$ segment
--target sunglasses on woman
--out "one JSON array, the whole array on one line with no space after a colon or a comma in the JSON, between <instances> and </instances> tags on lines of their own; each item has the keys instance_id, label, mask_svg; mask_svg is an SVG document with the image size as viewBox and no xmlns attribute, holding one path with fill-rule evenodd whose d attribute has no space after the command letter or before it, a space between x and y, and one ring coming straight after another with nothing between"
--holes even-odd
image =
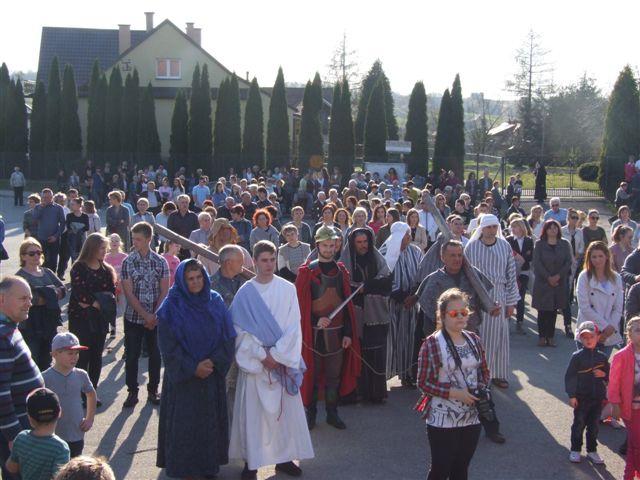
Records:
<instances>
[{"instance_id":1,"label":"sunglasses on woman","mask_svg":"<svg viewBox=\"0 0 640 480\"><path fill-rule=\"evenodd\" d=\"M468 316L470 312L468 308L464 308L457 310L453 309L448 311L447 313L450 318L463 317L464 317Z\"/></svg>"},{"instance_id":2,"label":"sunglasses on woman","mask_svg":"<svg viewBox=\"0 0 640 480\"><path fill-rule=\"evenodd\" d=\"M42 255L43 252L41 251L29 251L24 254L30 257L38 256Z\"/></svg>"}]
</instances>

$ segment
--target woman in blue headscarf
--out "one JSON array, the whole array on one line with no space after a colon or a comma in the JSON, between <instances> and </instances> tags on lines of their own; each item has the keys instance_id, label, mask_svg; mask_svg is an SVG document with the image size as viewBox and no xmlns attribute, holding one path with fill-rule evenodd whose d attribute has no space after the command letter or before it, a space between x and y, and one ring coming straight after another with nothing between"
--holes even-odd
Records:
<instances>
[{"instance_id":1,"label":"woman in blue headscarf","mask_svg":"<svg viewBox=\"0 0 640 480\"><path fill-rule=\"evenodd\" d=\"M157 466L166 469L167 476L182 478L197 478L215 476L219 471L220 466L228 463L229 430L225 388L225 376L234 357L235 331L228 311L221 296L210 288L210 280L201 263L195 259L189 259L180 263L175 274L175 282L158 311L158 338L161 354L165 365L159 425Z\"/></svg>"}]
</instances>

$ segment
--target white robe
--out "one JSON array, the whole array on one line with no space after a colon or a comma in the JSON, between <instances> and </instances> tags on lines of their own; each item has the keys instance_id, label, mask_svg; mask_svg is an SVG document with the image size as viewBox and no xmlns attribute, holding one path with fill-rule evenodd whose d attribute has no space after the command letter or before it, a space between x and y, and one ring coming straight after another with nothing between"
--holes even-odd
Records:
<instances>
[{"instance_id":1,"label":"white robe","mask_svg":"<svg viewBox=\"0 0 640 480\"><path fill-rule=\"evenodd\" d=\"M229 457L245 460L252 471L263 466L315 457L312 446L300 393L294 396L289 395L280 384L260 362L266 358L266 352L259 340L236 325L236 359L239 369L230 440ZM291 367L298 367L301 359L302 336L299 306L294 285L279 277L274 277L270 283L262 284L253 279L240 288L233 302L252 301L245 288L251 282L284 332L283 335L269 352L278 363Z\"/></svg>"}]
</instances>

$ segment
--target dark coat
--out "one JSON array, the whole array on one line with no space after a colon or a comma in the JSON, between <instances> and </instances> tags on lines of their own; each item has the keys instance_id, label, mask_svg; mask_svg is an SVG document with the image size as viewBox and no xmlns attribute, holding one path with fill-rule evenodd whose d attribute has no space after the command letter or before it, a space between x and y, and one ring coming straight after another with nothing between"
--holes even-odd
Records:
<instances>
[{"instance_id":1,"label":"dark coat","mask_svg":"<svg viewBox=\"0 0 640 480\"><path fill-rule=\"evenodd\" d=\"M538 240L535 244L533 256L533 268L535 276L532 294L532 306L539 310L553 310L566 308L568 299L566 288L567 280L571 272L572 260L571 247L568 241L559 238L557 244L554 249L544 240ZM556 275L557 274L561 275L558 287L553 287L547 282L548 277Z\"/></svg>"},{"instance_id":2,"label":"dark coat","mask_svg":"<svg viewBox=\"0 0 640 480\"><path fill-rule=\"evenodd\" d=\"M547 173L545 167L541 165L535 172L535 186L534 199L541 201L545 200L547 198L546 185L546 177Z\"/></svg>"},{"instance_id":3,"label":"dark coat","mask_svg":"<svg viewBox=\"0 0 640 480\"><path fill-rule=\"evenodd\" d=\"M596 400L603 400L607 398L606 383L608 379L609 369L608 357L600 351L593 349L582 348L573 354L565 374L565 390L570 398L586 398ZM594 369L598 369L605 372L606 376L602 378L596 378L593 373Z\"/></svg>"},{"instance_id":4,"label":"dark coat","mask_svg":"<svg viewBox=\"0 0 640 480\"><path fill-rule=\"evenodd\" d=\"M515 236L510 235L506 237L506 239L510 245L513 251L519 254L523 257L525 261L523 265L521 266L520 271L525 272L530 270L530 264L533 260L533 254L534 246L533 239L528 236L524 236L522 250L520 248L517 240Z\"/></svg>"}]
</instances>

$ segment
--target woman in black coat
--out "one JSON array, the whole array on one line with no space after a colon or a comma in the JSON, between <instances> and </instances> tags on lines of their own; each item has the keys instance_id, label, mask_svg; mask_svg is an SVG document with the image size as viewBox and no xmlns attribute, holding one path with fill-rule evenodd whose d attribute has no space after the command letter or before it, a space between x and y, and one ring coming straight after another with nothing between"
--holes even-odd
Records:
<instances>
[{"instance_id":1,"label":"woman in black coat","mask_svg":"<svg viewBox=\"0 0 640 480\"><path fill-rule=\"evenodd\" d=\"M512 249L516 261L518 286L520 297L516 310L516 329L518 333L525 334L523 327L523 323L525 310L525 296L528 286L534 247L533 239L528 235L528 231L524 219L516 218L510 224L511 234L506 238Z\"/></svg>"},{"instance_id":2,"label":"woman in black coat","mask_svg":"<svg viewBox=\"0 0 640 480\"><path fill-rule=\"evenodd\" d=\"M543 203L547 197L546 186L546 174L547 176L546 168L540 162L536 162L534 173L535 179L535 188L534 197L539 203Z\"/></svg>"}]
</instances>

